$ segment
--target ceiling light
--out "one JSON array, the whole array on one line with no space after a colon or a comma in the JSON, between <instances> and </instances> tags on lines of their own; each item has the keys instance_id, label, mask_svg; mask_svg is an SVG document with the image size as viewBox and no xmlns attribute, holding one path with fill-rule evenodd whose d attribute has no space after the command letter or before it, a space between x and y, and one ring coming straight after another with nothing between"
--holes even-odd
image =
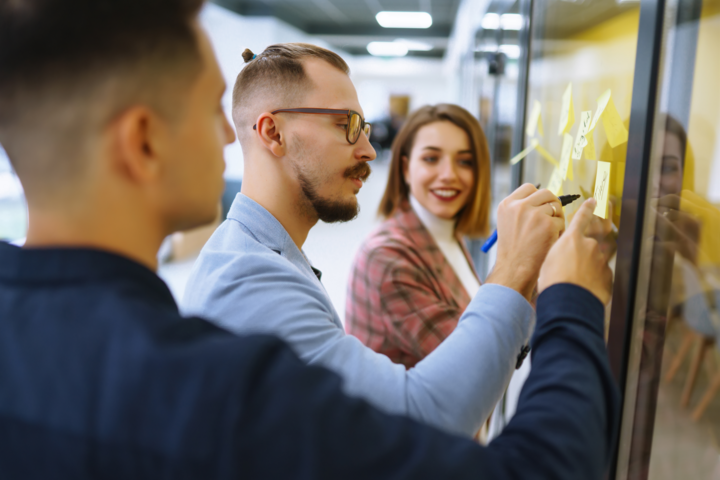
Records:
<instances>
[{"instance_id":1,"label":"ceiling light","mask_svg":"<svg viewBox=\"0 0 720 480\"><path fill-rule=\"evenodd\" d=\"M432 24L432 16L426 12L404 12L382 11L376 15L376 19L381 26L385 28L429 28Z\"/></svg>"},{"instance_id":2,"label":"ceiling light","mask_svg":"<svg viewBox=\"0 0 720 480\"><path fill-rule=\"evenodd\" d=\"M500 22L502 29L507 30L521 30L523 23L521 14L505 14L500 17Z\"/></svg>"},{"instance_id":3,"label":"ceiling light","mask_svg":"<svg viewBox=\"0 0 720 480\"><path fill-rule=\"evenodd\" d=\"M396 39L393 43L399 43L405 46L410 51L429 51L433 49L433 45L425 42L403 39Z\"/></svg>"},{"instance_id":4,"label":"ceiling light","mask_svg":"<svg viewBox=\"0 0 720 480\"><path fill-rule=\"evenodd\" d=\"M375 41L370 43L366 46L368 51L372 56L399 57L407 55L408 51L408 47L402 43L398 42L383 42Z\"/></svg>"},{"instance_id":5,"label":"ceiling light","mask_svg":"<svg viewBox=\"0 0 720 480\"><path fill-rule=\"evenodd\" d=\"M501 16L495 13L488 13L484 15L482 22L482 26L484 29L491 30L501 28L505 30L521 30L523 23L521 14L504 14Z\"/></svg>"},{"instance_id":6,"label":"ceiling light","mask_svg":"<svg viewBox=\"0 0 720 480\"><path fill-rule=\"evenodd\" d=\"M488 13L484 15L482 22L482 26L484 29L493 30L499 28L500 23L500 19L498 14L494 13Z\"/></svg>"},{"instance_id":7,"label":"ceiling light","mask_svg":"<svg viewBox=\"0 0 720 480\"><path fill-rule=\"evenodd\" d=\"M505 54L508 58L513 59L519 59L521 51L519 45L504 44L499 47L498 51Z\"/></svg>"}]
</instances>

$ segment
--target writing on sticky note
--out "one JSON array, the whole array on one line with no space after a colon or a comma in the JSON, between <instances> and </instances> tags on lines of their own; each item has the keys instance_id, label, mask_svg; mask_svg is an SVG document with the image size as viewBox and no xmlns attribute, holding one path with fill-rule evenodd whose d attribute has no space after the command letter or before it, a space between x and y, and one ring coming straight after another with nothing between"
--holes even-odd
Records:
<instances>
[{"instance_id":1,"label":"writing on sticky note","mask_svg":"<svg viewBox=\"0 0 720 480\"><path fill-rule=\"evenodd\" d=\"M567 133L564 134L560 160L559 167L563 180L568 178L571 166L571 156L573 145L573 137Z\"/></svg>"},{"instance_id":2,"label":"writing on sticky note","mask_svg":"<svg viewBox=\"0 0 720 480\"><path fill-rule=\"evenodd\" d=\"M595 187L593 196L597 203L594 213L595 215L604 219L608 218L609 187L611 167L611 163L608 162L598 161L595 183Z\"/></svg>"},{"instance_id":3,"label":"writing on sticky note","mask_svg":"<svg viewBox=\"0 0 720 480\"><path fill-rule=\"evenodd\" d=\"M572 97L572 83L570 83L563 94L559 127L558 128L558 135L568 133L574 124L575 119L573 102Z\"/></svg>"},{"instance_id":4,"label":"writing on sticky note","mask_svg":"<svg viewBox=\"0 0 720 480\"><path fill-rule=\"evenodd\" d=\"M528 124L526 130L527 135L531 137L535 136L536 131L542 136L544 135L542 123L542 114L541 116L542 107L540 102L536 100L533 105L530 115L528 119Z\"/></svg>"},{"instance_id":5,"label":"writing on sticky note","mask_svg":"<svg viewBox=\"0 0 720 480\"><path fill-rule=\"evenodd\" d=\"M510 164L513 165L517 163L524 158L530 153L538 146L539 142L535 139L533 139L529 147L520 152L516 155L510 160Z\"/></svg>"},{"instance_id":6,"label":"writing on sticky note","mask_svg":"<svg viewBox=\"0 0 720 480\"><path fill-rule=\"evenodd\" d=\"M578 131L572 151L572 158L577 160L581 159L583 150L588 143L586 136L591 129L592 113L591 111L583 111L581 115L580 125Z\"/></svg>"},{"instance_id":7,"label":"writing on sticky note","mask_svg":"<svg viewBox=\"0 0 720 480\"><path fill-rule=\"evenodd\" d=\"M562 175L559 169L555 168L551 176L547 189L555 195L558 196L562 194L562 188L563 180Z\"/></svg>"}]
</instances>

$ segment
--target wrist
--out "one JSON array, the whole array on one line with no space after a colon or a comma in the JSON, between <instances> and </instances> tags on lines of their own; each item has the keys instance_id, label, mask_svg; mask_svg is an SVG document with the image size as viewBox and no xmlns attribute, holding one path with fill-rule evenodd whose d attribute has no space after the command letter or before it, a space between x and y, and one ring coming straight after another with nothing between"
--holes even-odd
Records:
<instances>
[{"instance_id":1,"label":"wrist","mask_svg":"<svg viewBox=\"0 0 720 480\"><path fill-rule=\"evenodd\" d=\"M508 265L498 261L490 274L487 278L485 283L497 284L505 286L516 291L529 301L531 301L535 287L537 283L537 274L534 275L528 268L521 265Z\"/></svg>"}]
</instances>

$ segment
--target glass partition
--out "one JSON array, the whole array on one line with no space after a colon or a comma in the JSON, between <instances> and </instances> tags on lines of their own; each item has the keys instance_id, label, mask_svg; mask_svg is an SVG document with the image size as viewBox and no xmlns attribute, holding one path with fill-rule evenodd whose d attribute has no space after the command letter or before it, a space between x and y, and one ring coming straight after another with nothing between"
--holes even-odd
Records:
<instances>
[{"instance_id":1,"label":"glass partition","mask_svg":"<svg viewBox=\"0 0 720 480\"><path fill-rule=\"evenodd\" d=\"M718 337L720 330L720 90L717 85L720 74L720 0L679 0L666 3L658 76L657 113L647 120L652 123L652 140L643 209L643 229L637 242L639 261L636 298L631 330L624 414L616 478L643 479L720 479L720 361Z\"/></svg>"},{"instance_id":2,"label":"glass partition","mask_svg":"<svg viewBox=\"0 0 720 480\"><path fill-rule=\"evenodd\" d=\"M608 191L611 204L608 214L619 227L627 138L627 128L631 104L638 29L639 7L636 3L619 3L614 0L572 3L560 0L538 0L533 3L531 46L527 92L525 144L528 153L524 160L522 181L553 189L558 194L580 194L584 199L593 195L599 162L609 163ZM581 202L577 201L565 208L566 217L570 218Z\"/></svg>"}]
</instances>

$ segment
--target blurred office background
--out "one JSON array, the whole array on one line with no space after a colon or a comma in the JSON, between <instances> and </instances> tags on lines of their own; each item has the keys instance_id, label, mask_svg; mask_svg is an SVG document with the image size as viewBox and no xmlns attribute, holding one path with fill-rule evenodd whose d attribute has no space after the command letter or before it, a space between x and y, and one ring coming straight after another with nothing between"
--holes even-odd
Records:
<instances>
[{"instance_id":1,"label":"blurred office background","mask_svg":"<svg viewBox=\"0 0 720 480\"><path fill-rule=\"evenodd\" d=\"M515 120L517 97L517 60L520 55L518 32L522 24L515 1L453 0L361 0L354 2L331 0L218 0L205 6L200 18L213 42L228 88L223 103L229 118L232 84L244 64L241 54L246 47L258 53L271 44L281 42L308 42L334 50L347 61L367 120L373 123L372 141L379 156L372 164L373 173L359 195L361 214L353 222L331 225L321 224L312 230L304 249L308 256L323 273L323 281L340 315L344 318L345 286L353 257L362 240L377 222L375 212L385 186L389 148L394 136L409 112L423 105L447 102L460 104L480 118L493 145L494 155L505 160L497 162L506 174L494 174L495 199L500 199L508 193L510 182L506 161L510 152L510 134ZM181 299L190 269L199 249L216 226L212 225L198 231L177 233L161 249L161 274L177 297ZM27 216L21 188L4 153L0 149L0 240L21 241L27 228ZM226 190L223 200L223 216L242 184L243 162L241 147L236 142L226 148ZM385 12L413 12L419 16L398 26L381 21ZM476 240L471 246L483 276L492 263L480 253Z\"/></svg>"},{"instance_id":2,"label":"blurred office background","mask_svg":"<svg viewBox=\"0 0 720 480\"><path fill-rule=\"evenodd\" d=\"M610 140L604 119L589 135L593 142L571 164L573 175L563 182L564 193L593 194L598 162L611 164L609 191L617 254L611 260L615 274L613 299L607 310L607 343L613 372L623 391L623 418L609 479L720 479L720 198L720 55L720 0L226 0L207 4L201 18L210 34L229 87L244 64L240 55L246 47L257 53L276 42L311 42L334 50L347 60L367 119L375 124L372 140L379 152L370 178L359 194L360 218L344 224L318 224L303 247L323 276L323 283L343 318L348 271L358 246L377 222L375 213L387 176L387 147L408 112L426 103L457 102L478 117L490 142L492 162L493 216L498 202L523 181L547 186L560 158L565 133L577 139L582 112L598 113L598 98L609 91L620 122L629 133L622 142ZM160 274L181 298L187 276L199 249L216 225L173 235L162 248ZM28 226L21 186L0 149L0 239L21 241ZM241 186L243 168L242 149L236 144L227 147L225 211ZM482 277L492 268L493 256L479 253L481 239L468 242ZM542 146L511 167L510 158L534 142ZM561 125L568 90L575 120ZM400 11L405 25L386 24L393 19L379 13ZM230 112L230 92L224 98L226 112ZM571 217L578 205L570 205L565 214Z\"/></svg>"}]
</instances>

